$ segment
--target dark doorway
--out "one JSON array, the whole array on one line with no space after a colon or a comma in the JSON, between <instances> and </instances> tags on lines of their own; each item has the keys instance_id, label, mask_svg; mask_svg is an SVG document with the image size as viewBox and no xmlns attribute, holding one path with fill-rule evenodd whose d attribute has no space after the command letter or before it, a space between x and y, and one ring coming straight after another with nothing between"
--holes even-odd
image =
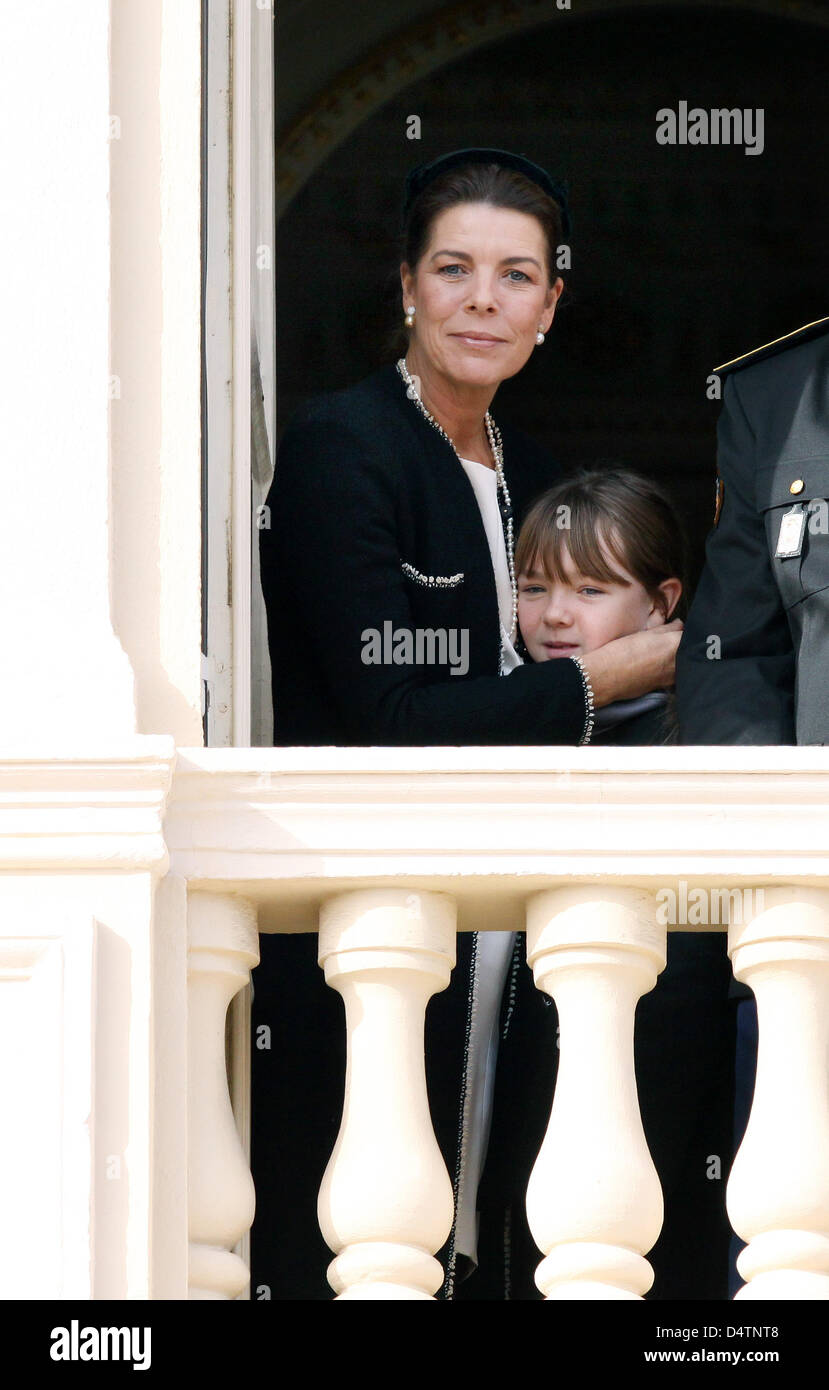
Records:
<instances>
[{"instance_id":1,"label":"dark doorway","mask_svg":"<svg viewBox=\"0 0 829 1390\"><path fill-rule=\"evenodd\" d=\"M305 395L353 383L388 358L389 331L398 320L396 236L404 174L410 166L471 143L520 150L569 179L574 221L569 292L546 344L496 397L492 413L513 416L566 466L614 461L658 475L671 487L687 521L697 566L712 514L717 400L707 399L706 381L714 366L829 313L825 284L829 187L822 176L829 128L829 28L740 10L658 6L584 18L555 10L548 24L476 50L417 82L373 114L331 154L289 205L277 228L277 373L280 428ZM764 151L754 156L735 146L664 146L656 143L656 112L684 101L702 108L763 108ZM291 74L280 69L277 39L277 96L290 90ZM406 139L407 116L420 116L422 140Z\"/></svg>"}]
</instances>

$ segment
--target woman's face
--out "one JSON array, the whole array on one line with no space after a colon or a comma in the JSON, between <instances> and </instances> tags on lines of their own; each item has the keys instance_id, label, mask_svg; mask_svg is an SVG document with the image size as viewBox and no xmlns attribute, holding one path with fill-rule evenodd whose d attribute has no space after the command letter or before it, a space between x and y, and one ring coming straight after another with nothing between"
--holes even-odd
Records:
<instances>
[{"instance_id":1,"label":"woman's face","mask_svg":"<svg viewBox=\"0 0 829 1390\"><path fill-rule=\"evenodd\" d=\"M549 330L563 283L560 277L550 286L546 266L546 240L541 224L531 215L482 203L462 203L445 210L434 220L429 241L413 275L405 263L400 269L404 308L414 304L416 311L412 338L420 368L428 366L456 383L492 387L520 370L536 346L536 332Z\"/></svg>"},{"instance_id":2,"label":"woman's face","mask_svg":"<svg viewBox=\"0 0 829 1390\"><path fill-rule=\"evenodd\" d=\"M562 582L536 571L518 576L518 625L530 656L535 663L561 657L584 655L617 638L666 623L665 611L644 586L625 570L620 570L618 580L612 582L581 574L575 568L567 550L563 547L562 562L565 578ZM669 612L673 609L681 593L681 581L668 578L659 587Z\"/></svg>"}]
</instances>

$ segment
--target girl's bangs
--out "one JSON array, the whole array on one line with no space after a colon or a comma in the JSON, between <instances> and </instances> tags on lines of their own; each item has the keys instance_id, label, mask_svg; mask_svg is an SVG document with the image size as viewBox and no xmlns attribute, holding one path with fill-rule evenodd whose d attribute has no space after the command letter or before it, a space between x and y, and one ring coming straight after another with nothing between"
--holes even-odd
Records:
<instances>
[{"instance_id":1,"label":"girl's bangs","mask_svg":"<svg viewBox=\"0 0 829 1390\"><path fill-rule=\"evenodd\" d=\"M564 566L564 554L568 555L572 565L580 575L610 583L629 585L630 581L625 575L627 564L615 528L605 526L601 517L588 515L592 508L571 509L570 527L559 526L556 522L535 528L536 534L528 538L532 555L531 567L543 572L549 579L564 583L569 582ZM616 561L618 567L614 567L608 555Z\"/></svg>"}]
</instances>

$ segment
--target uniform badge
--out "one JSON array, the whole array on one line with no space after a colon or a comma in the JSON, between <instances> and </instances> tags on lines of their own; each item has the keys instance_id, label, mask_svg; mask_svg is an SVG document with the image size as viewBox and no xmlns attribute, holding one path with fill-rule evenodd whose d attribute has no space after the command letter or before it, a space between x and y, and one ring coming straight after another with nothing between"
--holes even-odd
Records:
<instances>
[{"instance_id":1,"label":"uniform badge","mask_svg":"<svg viewBox=\"0 0 829 1390\"><path fill-rule=\"evenodd\" d=\"M715 486L715 507L713 523L714 528L718 525L724 496L724 483L722 478L717 475Z\"/></svg>"},{"instance_id":2,"label":"uniform badge","mask_svg":"<svg viewBox=\"0 0 829 1390\"><path fill-rule=\"evenodd\" d=\"M775 556L779 558L791 558L801 554L806 518L806 513L802 504L797 504L782 516Z\"/></svg>"}]
</instances>

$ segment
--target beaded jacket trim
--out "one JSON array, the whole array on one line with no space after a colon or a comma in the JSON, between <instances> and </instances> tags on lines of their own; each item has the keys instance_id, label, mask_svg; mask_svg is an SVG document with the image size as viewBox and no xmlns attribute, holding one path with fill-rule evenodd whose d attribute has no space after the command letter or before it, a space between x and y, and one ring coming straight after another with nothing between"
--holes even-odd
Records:
<instances>
[{"instance_id":1,"label":"beaded jacket trim","mask_svg":"<svg viewBox=\"0 0 829 1390\"><path fill-rule=\"evenodd\" d=\"M590 741L595 721L594 695L589 677L581 658L577 656L570 658L577 666L581 677L585 698L586 710L584 730L577 746L586 746Z\"/></svg>"},{"instance_id":2,"label":"beaded jacket trim","mask_svg":"<svg viewBox=\"0 0 829 1390\"><path fill-rule=\"evenodd\" d=\"M467 1012L463 1052L463 1061L456 1150L455 1155L456 1164L453 1179L453 1190L454 1204L453 1219L447 1246L445 1276L443 1288L444 1298L448 1301L454 1300L457 1258L456 1243L457 1216L461 1198L465 1188L467 1150L470 1114L469 1075L469 1053L473 1021L477 1012L479 975L478 966L478 932L472 932L470 964L470 987L467 999Z\"/></svg>"},{"instance_id":3,"label":"beaded jacket trim","mask_svg":"<svg viewBox=\"0 0 829 1390\"><path fill-rule=\"evenodd\" d=\"M456 587L465 580L463 571L449 576L435 575L426 575L422 573L409 563L401 560L401 568L406 576L423 587Z\"/></svg>"}]
</instances>

